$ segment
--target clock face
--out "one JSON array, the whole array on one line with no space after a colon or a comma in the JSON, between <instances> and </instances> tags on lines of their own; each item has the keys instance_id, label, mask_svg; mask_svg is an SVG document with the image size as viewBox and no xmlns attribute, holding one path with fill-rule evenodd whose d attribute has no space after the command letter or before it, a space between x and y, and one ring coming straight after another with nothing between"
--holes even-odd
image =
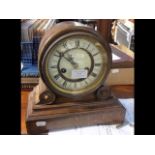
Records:
<instances>
[{"instance_id":1,"label":"clock face","mask_svg":"<svg viewBox=\"0 0 155 155\"><path fill-rule=\"evenodd\" d=\"M72 96L78 95L82 95L86 93L91 92L97 88L102 82L104 78L108 68L107 69L108 58L107 53L105 49L100 42L96 39L92 37L85 36L79 35L80 36L75 35L77 36L72 36L64 38L58 41L55 45L48 49L47 55L45 61L45 68L46 78L51 88L55 90L61 94L74 95Z\"/></svg>"}]
</instances>

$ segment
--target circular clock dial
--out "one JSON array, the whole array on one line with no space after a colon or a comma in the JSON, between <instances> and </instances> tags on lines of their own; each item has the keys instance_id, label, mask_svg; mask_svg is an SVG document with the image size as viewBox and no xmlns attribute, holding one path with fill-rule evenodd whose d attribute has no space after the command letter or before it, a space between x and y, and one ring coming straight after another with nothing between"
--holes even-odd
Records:
<instances>
[{"instance_id":1,"label":"circular clock dial","mask_svg":"<svg viewBox=\"0 0 155 155\"><path fill-rule=\"evenodd\" d=\"M72 35L74 36L67 37L60 40L53 46L49 48L47 53L48 53L45 60L45 69L46 77L48 80L48 84L50 84L54 90L56 90L62 94L82 95L83 93L90 92L98 87L101 83L106 73L108 68L107 69L108 58L107 53L105 49L100 42L98 42L95 38L81 35L77 36Z\"/></svg>"}]
</instances>

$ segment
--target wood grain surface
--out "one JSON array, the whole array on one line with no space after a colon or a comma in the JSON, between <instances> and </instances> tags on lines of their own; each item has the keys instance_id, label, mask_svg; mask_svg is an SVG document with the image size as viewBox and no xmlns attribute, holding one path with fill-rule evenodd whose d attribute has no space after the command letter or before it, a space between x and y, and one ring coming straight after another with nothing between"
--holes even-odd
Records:
<instances>
[{"instance_id":1,"label":"wood grain surface","mask_svg":"<svg viewBox=\"0 0 155 155\"><path fill-rule=\"evenodd\" d=\"M116 97L121 98L133 98L134 96L134 86L132 85L123 85L121 86L111 86L112 92ZM31 90L22 90L21 93L21 134L27 134L26 126L25 122L25 118L26 114L27 104L28 94L29 94Z\"/></svg>"}]
</instances>

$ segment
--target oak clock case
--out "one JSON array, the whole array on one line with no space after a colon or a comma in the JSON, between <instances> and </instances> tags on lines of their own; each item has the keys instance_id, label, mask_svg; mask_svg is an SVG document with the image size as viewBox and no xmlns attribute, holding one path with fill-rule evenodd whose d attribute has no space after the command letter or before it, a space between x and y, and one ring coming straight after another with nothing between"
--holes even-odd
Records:
<instances>
[{"instance_id":1,"label":"oak clock case","mask_svg":"<svg viewBox=\"0 0 155 155\"><path fill-rule=\"evenodd\" d=\"M93 29L76 22L64 22L58 24L48 31L43 37L39 46L38 65L41 77L38 86L30 93L28 103L27 118L26 122L27 126L27 130L29 134L37 134L51 131L97 124L105 124L122 123L124 119L125 111L123 107L115 97L111 95L110 89L106 86L104 86L104 82L106 79L111 67L112 59L110 47L102 37Z\"/></svg>"}]
</instances>

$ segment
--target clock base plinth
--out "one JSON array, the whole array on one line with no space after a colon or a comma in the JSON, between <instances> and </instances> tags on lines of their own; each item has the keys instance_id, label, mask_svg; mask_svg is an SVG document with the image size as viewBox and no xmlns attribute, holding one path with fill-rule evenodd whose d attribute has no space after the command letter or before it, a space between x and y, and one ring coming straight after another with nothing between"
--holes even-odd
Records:
<instances>
[{"instance_id":1,"label":"clock base plinth","mask_svg":"<svg viewBox=\"0 0 155 155\"><path fill-rule=\"evenodd\" d=\"M100 124L118 124L123 123L125 115L125 109L121 104L118 99L112 96L105 100L100 100L84 101L71 101L59 104L59 103L48 105L36 105L35 100L35 90L33 90L29 95L28 101L27 116L26 122L27 130L28 134L44 134L49 132L50 131L60 130L64 129L75 128L84 126L88 126Z\"/></svg>"}]
</instances>

